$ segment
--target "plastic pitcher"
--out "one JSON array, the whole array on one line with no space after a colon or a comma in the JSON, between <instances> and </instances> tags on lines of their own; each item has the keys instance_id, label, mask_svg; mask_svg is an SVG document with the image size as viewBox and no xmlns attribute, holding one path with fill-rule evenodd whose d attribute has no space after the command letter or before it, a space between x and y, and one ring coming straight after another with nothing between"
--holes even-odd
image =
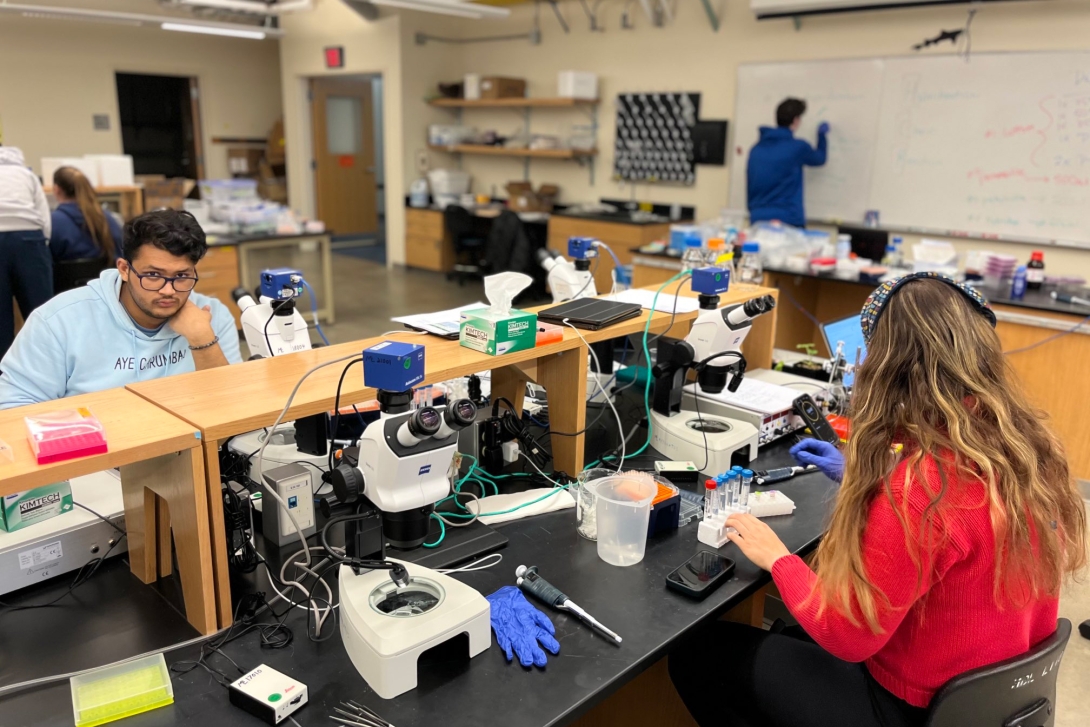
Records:
<instances>
[{"instance_id":1,"label":"plastic pitcher","mask_svg":"<svg viewBox=\"0 0 1090 727\"><path fill-rule=\"evenodd\" d=\"M592 489L587 484L616 475L616 470L603 468L593 468L581 472L577 479L576 486L576 506L577 528L578 534L587 539L593 541L597 541L596 500Z\"/></svg>"},{"instance_id":2,"label":"plastic pitcher","mask_svg":"<svg viewBox=\"0 0 1090 727\"><path fill-rule=\"evenodd\" d=\"M607 563L618 566L633 566L644 558L651 505L658 486L653 482L643 482L623 476L612 476L588 483L588 487L592 488L596 499L597 547L599 557Z\"/></svg>"}]
</instances>

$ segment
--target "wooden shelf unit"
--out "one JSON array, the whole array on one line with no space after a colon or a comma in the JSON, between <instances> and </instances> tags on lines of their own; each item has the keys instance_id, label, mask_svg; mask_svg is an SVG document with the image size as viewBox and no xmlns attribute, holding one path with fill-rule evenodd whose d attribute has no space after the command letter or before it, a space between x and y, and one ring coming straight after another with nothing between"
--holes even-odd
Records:
<instances>
[{"instance_id":1,"label":"wooden shelf unit","mask_svg":"<svg viewBox=\"0 0 1090 727\"><path fill-rule=\"evenodd\" d=\"M597 149L586 150L570 149L532 149L510 148L486 145L461 144L452 146L428 145L431 150L452 153L462 153L493 156L501 156L525 158L535 158L569 160L591 157L597 154Z\"/></svg>"},{"instance_id":2,"label":"wooden shelf unit","mask_svg":"<svg viewBox=\"0 0 1090 727\"><path fill-rule=\"evenodd\" d=\"M470 100L455 98L438 98L428 101L429 105L442 108L571 108L579 106L593 106L599 103L599 99L553 98L538 98L516 97L515 98L481 99Z\"/></svg>"}]
</instances>

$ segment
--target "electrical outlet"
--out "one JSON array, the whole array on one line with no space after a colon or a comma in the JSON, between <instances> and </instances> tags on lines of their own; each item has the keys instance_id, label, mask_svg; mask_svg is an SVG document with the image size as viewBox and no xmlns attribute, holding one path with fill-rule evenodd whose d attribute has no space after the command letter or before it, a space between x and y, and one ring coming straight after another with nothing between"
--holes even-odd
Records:
<instances>
[{"instance_id":1,"label":"electrical outlet","mask_svg":"<svg viewBox=\"0 0 1090 727\"><path fill-rule=\"evenodd\" d=\"M419 173L424 174L430 169L430 157L427 150L422 149L417 151L416 158L416 168Z\"/></svg>"}]
</instances>

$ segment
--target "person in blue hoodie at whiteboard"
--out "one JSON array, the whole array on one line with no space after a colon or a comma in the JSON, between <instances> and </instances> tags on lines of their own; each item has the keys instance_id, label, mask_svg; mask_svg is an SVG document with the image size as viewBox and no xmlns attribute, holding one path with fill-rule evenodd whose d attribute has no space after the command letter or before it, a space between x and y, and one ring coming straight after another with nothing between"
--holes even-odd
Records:
<instances>
[{"instance_id":1,"label":"person in blue hoodie at whiteboard","mask_svg":"<svg viewBox=\"0 0 1090 727\"><path fill-rule=\"evenodd\" d=\"M182 211L162 210L144 214L130 221L124 229L123 256L89 285L62 293L34 311L0 363L0 408L4 409L127 385L136 382L241 362L238 335L232 315L221 302L192 291L198 282L196 266L207 250L205 234L191 214Z\"/></svg>"},{"instance_id":2,"label":"person in blue hoodie at whiteboard","mask_svg":"<svg viewBox=\"0 0 1090 727\"><path fill-rule=\"evenodd\" d=\"M750 151L747 168L747 200L751 223L774 220L798 227L804 227L806 223L803 199L803 166L824 166L827 156L827 136L830 124L823 122L818 127L816 148L794 135L806 110L805 101L788 97L776 109L777 127L761 127L759 140Z\"/></svg>"}]
</instances>

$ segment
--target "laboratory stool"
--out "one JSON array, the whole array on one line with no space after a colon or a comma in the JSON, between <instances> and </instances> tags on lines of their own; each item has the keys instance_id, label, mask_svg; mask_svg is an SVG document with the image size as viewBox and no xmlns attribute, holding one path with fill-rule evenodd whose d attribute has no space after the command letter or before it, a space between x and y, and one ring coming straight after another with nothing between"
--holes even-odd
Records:
<instances>
[{"instance_id":1,"label":"laboratory stool","mask_svg":"<svg viewBox=\"0 0 1090 727\"><path fill-rule=\"evenodd\" d=\"M1060 618L1054 633L1028 652L1010 659L967 672L948 681L933 698L930 707L926 727L1049 727L1054 726L1057 673L1071 632L1070 620Z\"/></svg>"}]
</instances>

